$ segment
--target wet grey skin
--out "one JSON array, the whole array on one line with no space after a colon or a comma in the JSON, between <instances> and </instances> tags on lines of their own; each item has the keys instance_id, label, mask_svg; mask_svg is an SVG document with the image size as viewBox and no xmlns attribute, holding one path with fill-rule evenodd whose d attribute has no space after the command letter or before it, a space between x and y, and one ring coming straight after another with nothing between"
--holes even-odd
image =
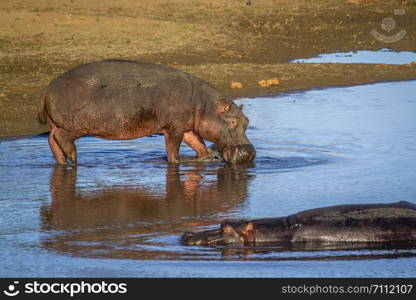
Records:
<instances>
[{"instance_id":1,"label":"wet grey skin","mask_svg":"<svg viewBox=\"0 0 416 300\"><path fill-rule=\"evenodd\" d=\"M78 66L56 77L46 88L38 108L38 118L41 123L50 125L51 129L48 141L55 160L60 164L77 164L77 150L74 141L88 135L110 140L129 140L155 134L163 134L165 139L167 159L169 163L180 163L179 151L182 141L195 151L198 160L203 161L211 158L204 142L209 141L218 146L219 154L226 163L231 164L250 163L255 157L255 150L246 135L249 120L244 114L241 106L237 106L231 98L226 96L210 84L190 74L162 65L141 62L121 60L104 60Z\"/></svg>"},{"instance_id":2,"label":"wet grey skin","mask_svg":"<svg viewBox=\"0 0 416 300\"><path fill-rule=\"evenodd\" d=\"M221 224L219 229L208 230L199 232L185 232L181 240L183 244L188 245L246 244L269 242L397 242L416 241L416 205L406 201L401 201L396 203L351 205L341 205L308 210L284 217L235 221L226 221Z\"/></svg>"}]
</instances>

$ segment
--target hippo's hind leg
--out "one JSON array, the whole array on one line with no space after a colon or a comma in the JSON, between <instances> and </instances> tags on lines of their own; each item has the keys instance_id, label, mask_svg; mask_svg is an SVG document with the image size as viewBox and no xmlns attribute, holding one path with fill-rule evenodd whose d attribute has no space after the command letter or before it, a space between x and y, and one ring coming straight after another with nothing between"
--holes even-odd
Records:
<instances>
[{"instance_id":1,"label":"hippo's hind leg","mask_svg":"<svg viewBox=\"0 0 416 300\"><path fill-rule=\"evenodd\" d=\"M198 135L196 134L192 131L187 131L189 132L185 132L183 139L184 142L195 151L199 159L207 156L208 155L208 151L205 144L204 140Z\"/></svg>"},{"instance_id":2,"label":"hippo's hind leg","mask_svg":"<svg viewBox=\"0 0 416 300\"><path fill-rule=\"evenodd\" d=\"M61 128L57 128L53 135L53 138L55 141L60 147L65 157L66 158L64 163L66 163L66 159L70 159L73 164L77 164L77 160L76 147L74 142L75 138L71 134L70 132L66 130Z\"/></svg>"},{"instance_id":3,"label":"hippo's hind leg","mask_svg":"<svg viewBox=\"0 0 416 300\"><path fill-rule=\"evenodd\" d=\"M58 143L56 141L54 137L55 134L57 129L58 129L55 125L51 123L51 129L48 140L52 153L56 161L61 164L66 164L67 162L66 156L65 155Z\"/></svg>"}]
</instances>

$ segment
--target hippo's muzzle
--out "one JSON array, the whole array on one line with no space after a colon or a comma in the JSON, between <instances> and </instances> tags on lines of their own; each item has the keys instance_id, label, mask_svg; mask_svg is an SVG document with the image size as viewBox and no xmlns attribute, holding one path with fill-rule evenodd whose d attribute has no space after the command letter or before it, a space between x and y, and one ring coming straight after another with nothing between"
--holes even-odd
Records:
<instances>
[{"instance_id":1,"label":"hippo's muzzle","mask_svg":"<svg viewBox=\"0 0 416 300\"><path fill-rule=\"evenodd\" d=\"M188 245L209 245L220 244L224 242L223 234L221 229L215 229L213 230L208 230L200 232L185 232L183 235L181 240L183 244Z\"/></svg>"},{"instance_id":2,"label":"hippo's muzzle","mask_svg":"<svg viewBox=\"0 0 416 300\"><path fill-rule=\"evenodd\" d=\"M245 237L250 230L252 230L252 224L250 223L243 222L244 227L243 225L240 229L232 227L231 223L226 221L222 223L219 229L207 230L199 232L188 232L184 233L181 239L181 242L186 245L205 245L232 244L241 244L247 241Z\"/></svg>"},{"instance_id":3,"label":"hippo's muzzle","mask_svg":"<svg viewBox=\"0 0 416 300\"><path fill-rule=\"evenodd\" d=\"M220 147L219 151L221 156L224 160L226 162L230 164L235 164L248 163L254 160L256 153L254 146L251 144L241 144L243 145L230 146Z\"/></svg>"}]
</instances>

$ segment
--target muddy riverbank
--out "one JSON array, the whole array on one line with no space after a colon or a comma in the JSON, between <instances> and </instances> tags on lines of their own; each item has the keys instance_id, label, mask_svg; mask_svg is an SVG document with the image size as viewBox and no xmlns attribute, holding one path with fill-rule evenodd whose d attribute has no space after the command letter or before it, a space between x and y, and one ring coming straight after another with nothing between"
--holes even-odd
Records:
<instances>
[{"instance_id":1,"label":"muddy riverbank","mask_svg":"<svg viewBox=\"0 0 416 300\"><path fill-rule=\"evenodd\" d=\"M246 1L232 0L221 0L213 2L181 0L172 1L160 0L143 3L131 0L115 1L103 0L98 7L92 1L74 0L69 1L47 0L36 2L25 0L17 0L0 4L0 111L0 136L15 136L35 134L45 132L49 128L39 125L36 119L36 107L43 89L51 79L68 69L81 63L108 58L118 58L139 60L166 64L191 73L204 79L230 95L251 97L317 87L352 85L372 82L416 79L416 65L354 64L299 64L288 63L290 59L311 57L321 53L366 49L390 48L396 50L416 50L414 17L416 13L416 1L347 1L343 0L309 1L257 0L246 6ZM406 34L399 40L393 43L386 43L375 38L370 33L373 29L390 36L406 29ZM259 88L257 81L269 78L278 78L280 83L277 87ZM242 89L231 89L230 84L233 80L242 83ZM395 24L386 22L387 18L393 19Z\"/></svg>"}]
</instances>

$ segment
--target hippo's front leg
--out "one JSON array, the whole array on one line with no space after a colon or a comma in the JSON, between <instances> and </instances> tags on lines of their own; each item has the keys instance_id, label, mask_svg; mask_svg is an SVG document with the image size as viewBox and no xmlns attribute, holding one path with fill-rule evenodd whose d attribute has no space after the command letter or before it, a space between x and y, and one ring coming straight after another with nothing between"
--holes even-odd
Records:
<instances>
[{"instance_id":1,"label":"hippo's front leg","mask_svg":"<svg viewBox=\"0 0 416 300\"><path fill-rule=\"evenodd\" d=\"M184 130L176 129L172 129L168 130L163 130L162 133L164 134L165 138L167 157L169 163L179 163L179 148L184 136Z\"/></svg>"},{"instance_id":2,"label":"hippo's front leg","mask_svg":"<svg viewBox=\"0 0 416 300\"><path fill-rule=\"evenodd\" d=\"M192 131L187 131L189 132L185 132L183 139L184 142L196 152L198 158L200 159L204 158L208 156L208 151L205 144L204 140L197 134L196 134Z\"/></svg>"}]
</instances>

